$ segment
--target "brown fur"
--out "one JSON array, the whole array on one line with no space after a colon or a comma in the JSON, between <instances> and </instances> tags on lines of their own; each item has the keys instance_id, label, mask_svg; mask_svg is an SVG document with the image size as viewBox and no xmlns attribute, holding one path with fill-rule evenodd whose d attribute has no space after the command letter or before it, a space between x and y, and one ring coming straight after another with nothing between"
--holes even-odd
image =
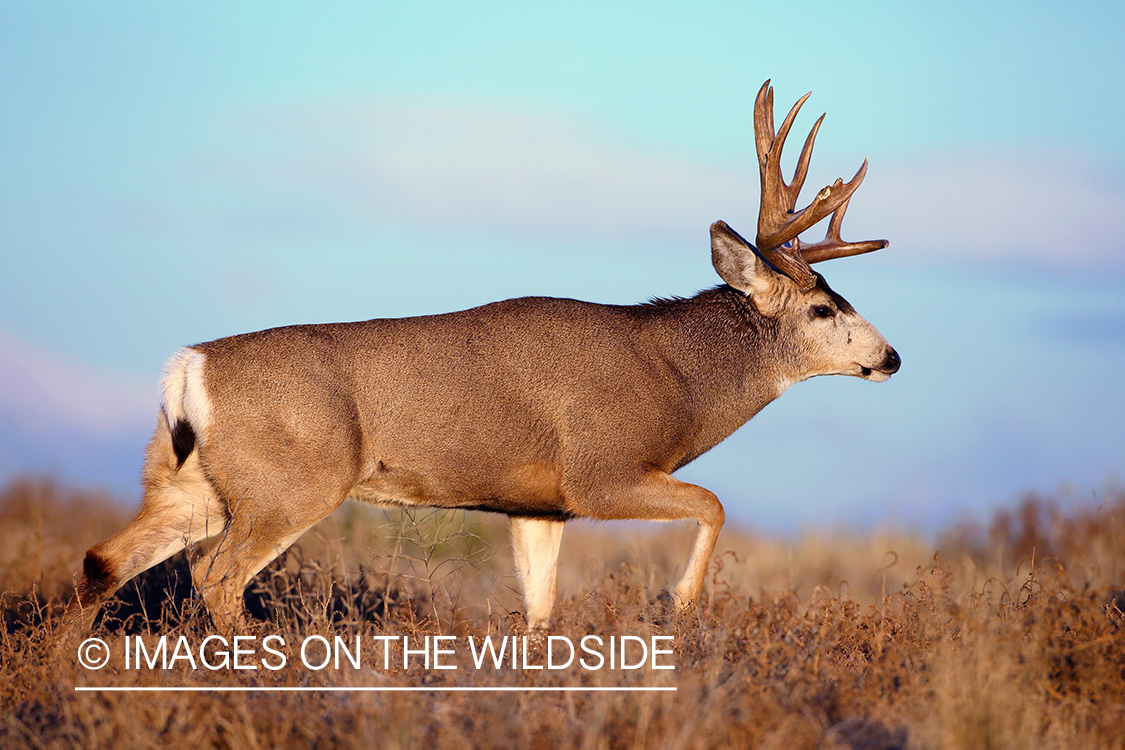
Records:
<instances>
[{"instance_id":1,"label":"brown fur","mask_svg":"<svg viewBox=\"0 0 1125 750\"><path fill-rule=\"evenodd\" d=\"M377 503L483 509L529 518L699 519L701 532L677 595L689 603L696 597L724 511L712 492L675 480L670 473L715 446L779 394L773 383L811 376L797 329L806 320L796 309L787 316L767 317L744 292L723 286L690 298L619 307L563 299L523 298L440 316L277 328L192 346L205 356L204 381L211 412L209 425L194 425L194 451L180 457L166 420L160 419L146 457L142 512L125 530L90 551L77 611L89 613L127 579L190 542L219 537L215 550L197 561L192 575L217 623L233 627L241 617L241 591L250 578L293 540L351 496ZM788 297L815 295L847 305L825 286L806 294L783 288ZM554 583L536 560L527 561L527 577ZM548 527L531 526L526 533L545 534Z\"/></svg>"}]
</instances>

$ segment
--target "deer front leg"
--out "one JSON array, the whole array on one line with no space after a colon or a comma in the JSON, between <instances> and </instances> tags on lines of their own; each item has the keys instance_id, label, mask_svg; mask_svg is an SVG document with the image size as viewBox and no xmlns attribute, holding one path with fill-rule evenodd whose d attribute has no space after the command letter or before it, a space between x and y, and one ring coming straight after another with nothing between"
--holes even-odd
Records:
<instances>
[{"instance_id":1,"label":"deer front leg","mask_svg":"<svg viewBox=\"0 0 1125 750\"><path fill-rule=\"evenodd\" d=\"M680 611L686 611L694 607L700 596L718 536L725 519L723 507L715 494L701 487L683 482L662 471L649 469L635 483L623 490L624 500L591 515L603 520L620 519L634 519L664 521L694 518L698 521L697 532L683 577L673 590L674 601Z\"/></svg>"},{"instance_id":2,"label":"deer front leg","mask_svg":"<svg viewBox=\"0 0 1125 750\"><path fill-rule=\"evenodd\" d=\"M699 517L696 535L683 577L676 586L673 593L676 603L685 611L695 606L700 596L717 539L726 515L717 497L708 491L691 485L686 485L707 494L702 498L710 500L710 504L704 506L708 513Z\"/></svg>"},{"instance_id":3,"label":"deer front leg","mask_svg":"<svg viewBox=\"0 0 1125 750\"><path fill-rule=\"evenodd\" d=\"M557 578L557 564L564 522L550 519L512 516L510 522L515 568L523 588L525 612L529 630L545 629L549 624L556 594Z\"/></svg>"}]
</instances>

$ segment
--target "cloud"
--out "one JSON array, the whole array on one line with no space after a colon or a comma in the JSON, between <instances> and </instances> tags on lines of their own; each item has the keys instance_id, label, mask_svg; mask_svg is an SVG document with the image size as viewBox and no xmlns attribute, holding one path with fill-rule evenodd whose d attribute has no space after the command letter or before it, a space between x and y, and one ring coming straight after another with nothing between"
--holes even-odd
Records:
<instances>
[{"instance_id":1,"label":"cloud","mask_svg":"<svg viewBox=\"0 0 1125 750\"><path fill-rule=\"evenodd\" d=\"M751 162L735 165L709 164L664 150L632 143L611 133L561 117L457 104L397 104L375 107L338 107L298 113L283 121L279 147L289 154L274 163L238 164L231 172L323 191L366 219L433 226L460 232L542 233L568 237L697 236L723 214L756 215L756 170ZM266 126L255 118L255 130Z\"/></svg>"},{"instance_id":2,"label":"cloud","mask_svg":"<svg viewBox=\"0 0 1125 750\"><path fill-rule=\"evenodd\" d=\"M151 427L159 401L155 383L140 383L128 376L100 371L83 363L25 341L0 328L0 414L4 415L5 430L47 435L58 430L76 430L96 436L113 436Z\"/></svg>"},{"instance_id":3,"label":"cloud","mask_svg":"<svg viewBox=\"0 0 1125 750\"><path fill-rule=\"evenodd\" d=\"M1122 242L1119 225L1125 213L1125 194L1120 181L1113 181L1107 169L1074 155L1028 150L953 155L931 154L893 165L881 176L870 179L863 189L867 214L877 210L879 225L899 243L905 242L920 248L929 255L964 260L1026 262L1094 270L1107 264L1120 268L1125 266L1125 246Z\"/></svg>"},{"instance_id":4,"label":"cloud","mask_svg":"<svg viewBox=\"0 0 1125 750\"><path fill-rule=\"evenodd\" d=\"M748 136L745 154L726 164L639 142L567 116L452 102L397 102L371 106L323 106L247 118L261 143L273 144L252 161L229 159L226 176L289 185L291 189L316 192L360 220L435 227L450 231L611 239L660 237L676 241L695 240L714 219L725 218L752 233L758 198L757 173ZM1083 156L1029 148L927 153L894 161L876 158L850 210L844 233L846 238L886 237L913 250L909 257L991 262L1030 262L1052 267L1125 265L1117 224L1125 213L1125 191L1106 168ZM811 198L819 172L816 158L803 202Z\"/></svg>"}]
</instances>

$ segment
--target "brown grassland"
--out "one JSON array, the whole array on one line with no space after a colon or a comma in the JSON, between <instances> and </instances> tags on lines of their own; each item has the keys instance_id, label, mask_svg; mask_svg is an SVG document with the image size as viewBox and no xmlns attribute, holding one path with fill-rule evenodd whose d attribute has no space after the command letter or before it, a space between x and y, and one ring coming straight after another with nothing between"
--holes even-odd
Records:
<instances>
[{"instance_id":1,"label":"brown grassland","mask_svg":"<svg viewBox=\"0 0 1125 750\"><path fill-rule=\"evenodd\" d=\"M474 669L460 648L455 671L384 665L365 645L362 667L307 669L289 648L307 636L380 635L480 637L522 634L522 623L503 517L443 511L387 512L349 502L259 576L246 593L253 636L282 635L291 657L282 669L210 670L179 661L167 668L125 669L123 639L140 637L154 650L160 634L198 644L211 632L181 555L126 584L94 626L116 656L99 672L79 667L74 648L56 649L55 632L86 548L119 528L129 514L106 496L63 488L44 480L24 480L0 490L0 747L67 748L463 747L700 748L1125 748L1125 491L1109 491L1083 505L1030 497L981 526L962 526L934 540L912 533L808 533L791 541L765 537L730 526L720 539L704 601L691 615L666 614L656 602L685 560L692 529L682 525L570 524L564 536L554 633L578 642L585 635L674 636L674 670ZM581 687L664 686L675 692L77 692L75 686L158 687Z\"/></svg>"}]
</instances>

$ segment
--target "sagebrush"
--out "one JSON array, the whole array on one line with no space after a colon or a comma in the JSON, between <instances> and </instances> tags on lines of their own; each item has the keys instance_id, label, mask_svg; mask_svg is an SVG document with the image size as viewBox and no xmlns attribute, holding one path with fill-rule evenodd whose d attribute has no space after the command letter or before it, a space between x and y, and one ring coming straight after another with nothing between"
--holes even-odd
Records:
<instances>
[{"instance_id":1,"label":"sagebrush","mask_svg":"<svg viewBox=\"0 0 1125 750\"><path fill-rule=\"evenodd\" d=\"M1109 491L1085 505L1030 497L981 526L961 526L934 541L910 534L810 533L788 541L728 528L720 539L704 602L686 617L662 609L659 593L675 577L692 529L628 524L573 524L566 530L554 633L577 640L587 634L675 637L675 671L430 670L365 663L361 669L221 671L174 669L81 669L72 653L57 653L53 636L86 547L118 527L128 512L104 495L64 489L48 481L24 479L0 493L0 587L5 625L0 639L0 747L501 747L1056 748L1125 748L1125 492ZM254 633L296 637L319 634L485 637L525 633L502 517L455 512L389 513L349 503L260 575L245 594ZM127 635L152 641L161 635L199 641L211 631L181 556L151 570L124 587L100 616L94 632L116 649ZM479 686L675 686L676 692L357 693L77 693L74 686Z\"/></svg>"}]
</instances>

